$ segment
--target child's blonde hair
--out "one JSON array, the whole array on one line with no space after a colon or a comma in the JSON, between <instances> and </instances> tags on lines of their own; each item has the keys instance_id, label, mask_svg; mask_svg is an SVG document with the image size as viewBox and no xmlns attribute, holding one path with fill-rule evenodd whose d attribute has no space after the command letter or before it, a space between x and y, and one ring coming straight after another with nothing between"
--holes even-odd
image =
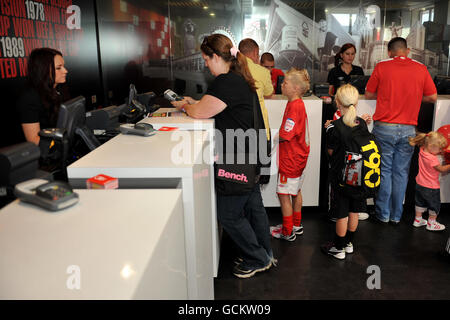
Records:
<instances>
[{"instance_id":1,"label":"child's blonde hair","mask_svg":"<svg viewBox=\"0 0 450 320\"><path fill-rule=\"evenodd\" d=\"M289 79L293 84L297 85L301 88L301 92L299 92L300 96L304 96L302 95L307 92L310 88L310 78L307 70L306 69L302 69L300 70L295 68L291 68L286 74L285 77L289 78Z\"/></svg>"},{"instance_id":2,"label":"child's blonde hair","mask_svg":"<svg viewBox=\"0 0 450 320\"><path fill-rule=\"evenodd\" d=\"M420 133L419 131L415 137L409 138L409 144L413 146L424 146L431 145L438 146L441 150L445 148L447 145L447 140L441 133L433 131L432 131L428 133Z\"/></svg>"},{"instance_id":3,"label":"child's blonde hair","mask_svg":"<svg viewBox=\"0 0 450 320\"><path fill-rule=\"evenodd\" d=\"M350 127L354 127L357 125L356 120L357 115L356 112L356 106L358 102L359 94L358 90L350 84L346 84L338 88L336 95L336 103L347 110L343 116L343 120L344 124Z\"/></svg>"}]
</instances>

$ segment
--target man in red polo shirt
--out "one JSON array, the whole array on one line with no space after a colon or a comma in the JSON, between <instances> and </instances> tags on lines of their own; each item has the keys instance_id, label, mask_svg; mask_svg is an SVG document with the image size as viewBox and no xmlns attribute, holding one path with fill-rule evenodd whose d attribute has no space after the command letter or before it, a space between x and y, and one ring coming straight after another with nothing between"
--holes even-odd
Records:
<instances>
[{"instance_id":1,"label":"man in red polo shirt","mask_svg":"<svg viewBox=\"0 0 450 320\"><path fill-rule=\"evenodd\" d=\"M435 102L437 98L437 92L433 81L425 65L407 57L410 51L404 38L395 37L388 44L388 54L390 58L377 64L367 84L365 95L366 99L377 99L376 108L373 116L374 124L373 132L381 146L381 183L375 204L376 218L383 222L399 223L403 213L403 202L407 186L410 162L414 149L409 143L408 137L414 137L421 102Z\"/></svg>"}]
</instances>

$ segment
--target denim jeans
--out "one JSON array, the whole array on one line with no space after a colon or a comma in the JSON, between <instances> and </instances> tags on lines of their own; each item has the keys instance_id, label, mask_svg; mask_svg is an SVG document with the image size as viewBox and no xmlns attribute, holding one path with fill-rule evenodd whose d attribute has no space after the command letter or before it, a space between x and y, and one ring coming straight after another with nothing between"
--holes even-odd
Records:
<instances>
[{"instance_id":1,"label":"denim jeans","mask_svg":"<svg viewBox=\"0 0 450 320\"><path fill-rule=\"evenodd\" d=\"M415 148L409 145L408 138L415 136L415 126L411 125L385 125L375 122L374 127L372 132L376 137L381 149L381 177L380 188L375 203L376 218L384 222L392 221L399 222L402 216L403 210L403 203L407 186L411 158Z\"/></svg>"},{"instance_id":2,"label":"denim jeans","mask_svg":"<svg viewBox=\"0 0 450 320\"><path fill-rule=\"evenodd\" d=\"M230 237L239 248L243 256L243 266L251 268L258 268L266 266L269 262L273 255L270 243L270 232L268 218L262 200L260 189L260 185L257 184L251 193L243 195L229 196L217 195L217 208L218 220Z\"/></svg>"}]
</instances>

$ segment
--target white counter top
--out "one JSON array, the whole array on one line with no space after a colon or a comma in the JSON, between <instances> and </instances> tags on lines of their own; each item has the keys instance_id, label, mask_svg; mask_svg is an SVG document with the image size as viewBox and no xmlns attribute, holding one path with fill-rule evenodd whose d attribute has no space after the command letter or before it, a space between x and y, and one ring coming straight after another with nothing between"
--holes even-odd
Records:
<instances>
[{"instance_id":1,"label":"white counter top","mask_svg":"<svg viewBox=\"0 0 450 320\"><path fill-rule=\"evenodd\" d=\"M79 204L59 212L52 213L17 200L4 208L0 212L0 299L187 299L186 264L184 250L184 235L181 190L75 190L80 196ZM67 283L77 283L71 280L76 273L70 266L79 266L79 279L80 289L69 289Z\"/></svg>"},{"instance_id":2,"label":"white counter top","mask_svg":"<svg viewBox=\"0 0 450 320\"><path fill-rule=\"evenodd\" d=\"M140 178L145 177L181 177L186 173L186 169L192 168L194 163L203 163L204 160L209 162L209 157L203 155L203 150L206 138L206 133L199 131L178 131L166 132L158 131L154 136L146 137L120 134L72 164L67 169L70 178L82 178L94 176L101 173L113 176L119 178L125 176L129 178L134 177Z\"/></svg>"},{"instance_id":3,"label":"white counter top","mask_svg":"<svg viewBox=\"0 0 450 320\"><path fill-rule=\"evenodd\" d=\"M69 181L74 187L81 187L85 184L85 180L98 174L105 174L119 179L119 188L181 188L184 216L184 228L188 281L188 299L213 299L214 295L213 282L214 269L213 262L214 229L215 213L211 210L211 195L213 189L210 166L207 162L211 160L210 151L210 142L206 131L188 131L178 130L170 132L158 131L155 135L148 137L120 134L70 165L67 169Z\"/></svg>"},{"instance_id":4,"label":"white counter top","mask_svg":"<svg viewBox=\"0 0 450 320\"><path fill-rule=\"evenodd\" d=\"M176 116L162 117L155 116L142 119L140 122L148 123L152 124L155 129L159 129L164 126L171 127L176 127L182 130L205 130L214 129L214 119L195 119L188 116L183 113L177 113L175 108L159 108L154 114L169 113L175 112Z\"/></svg>"}]
</instances>

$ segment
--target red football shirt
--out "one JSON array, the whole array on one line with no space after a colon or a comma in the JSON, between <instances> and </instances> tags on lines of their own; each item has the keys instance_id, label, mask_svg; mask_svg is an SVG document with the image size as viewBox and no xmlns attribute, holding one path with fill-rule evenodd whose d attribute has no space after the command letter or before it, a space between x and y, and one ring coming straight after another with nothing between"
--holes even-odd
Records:
<instances>
[{"instance_id":1,"label":"red football shirt","mask_svg":"<svg viewBox=\"0 0 450 320\"><path fill-rule=\"evenodd\" d=\"M432 79L425 65L409 58L400 56L382 61L377 64L367 84L366 91L377 94L376 110L373 116L373 120L386 122L413 125L417 125L417 121L423 95L427 96L437 93L436 88Z\"/></svg>"},{"instance_id":2,"label":"red football shirt","mask_svg":"<svg viewBox=\"0 0 450 320\"><path fill-rule=\"evenodd\" d=\"M340 110L338 110L334 113L333 117L333 121L338 119L342 116Z\"/></svg>"},{"instance_id":3,"label":"red football shirt","mask_svg":"<svg viewBox=\"0 0 450 320\"><path fill-rule=\"evenodd\" d=\"M279 133L280 140L283 139L287 141L280 141L279 146L279 172L289 178L296 178L301 176L306 165L308 156L310 151L310 143L308 121L304 103L302 99L298 99L287 103L287 104Z\"/></svg>"},{"instance_id":4,"label":"red football shirt","mask_svg":"<svg viewBox=\"0 0 450 320\"><path fill-rule=\"evenodd\" d=\"M271 71L271 78L274 89L274 93L276 90L277 84L277 80L278 76L284 76L284 75L283 71L279 69L273 68Z\"/></svg>"}]
</instances>

